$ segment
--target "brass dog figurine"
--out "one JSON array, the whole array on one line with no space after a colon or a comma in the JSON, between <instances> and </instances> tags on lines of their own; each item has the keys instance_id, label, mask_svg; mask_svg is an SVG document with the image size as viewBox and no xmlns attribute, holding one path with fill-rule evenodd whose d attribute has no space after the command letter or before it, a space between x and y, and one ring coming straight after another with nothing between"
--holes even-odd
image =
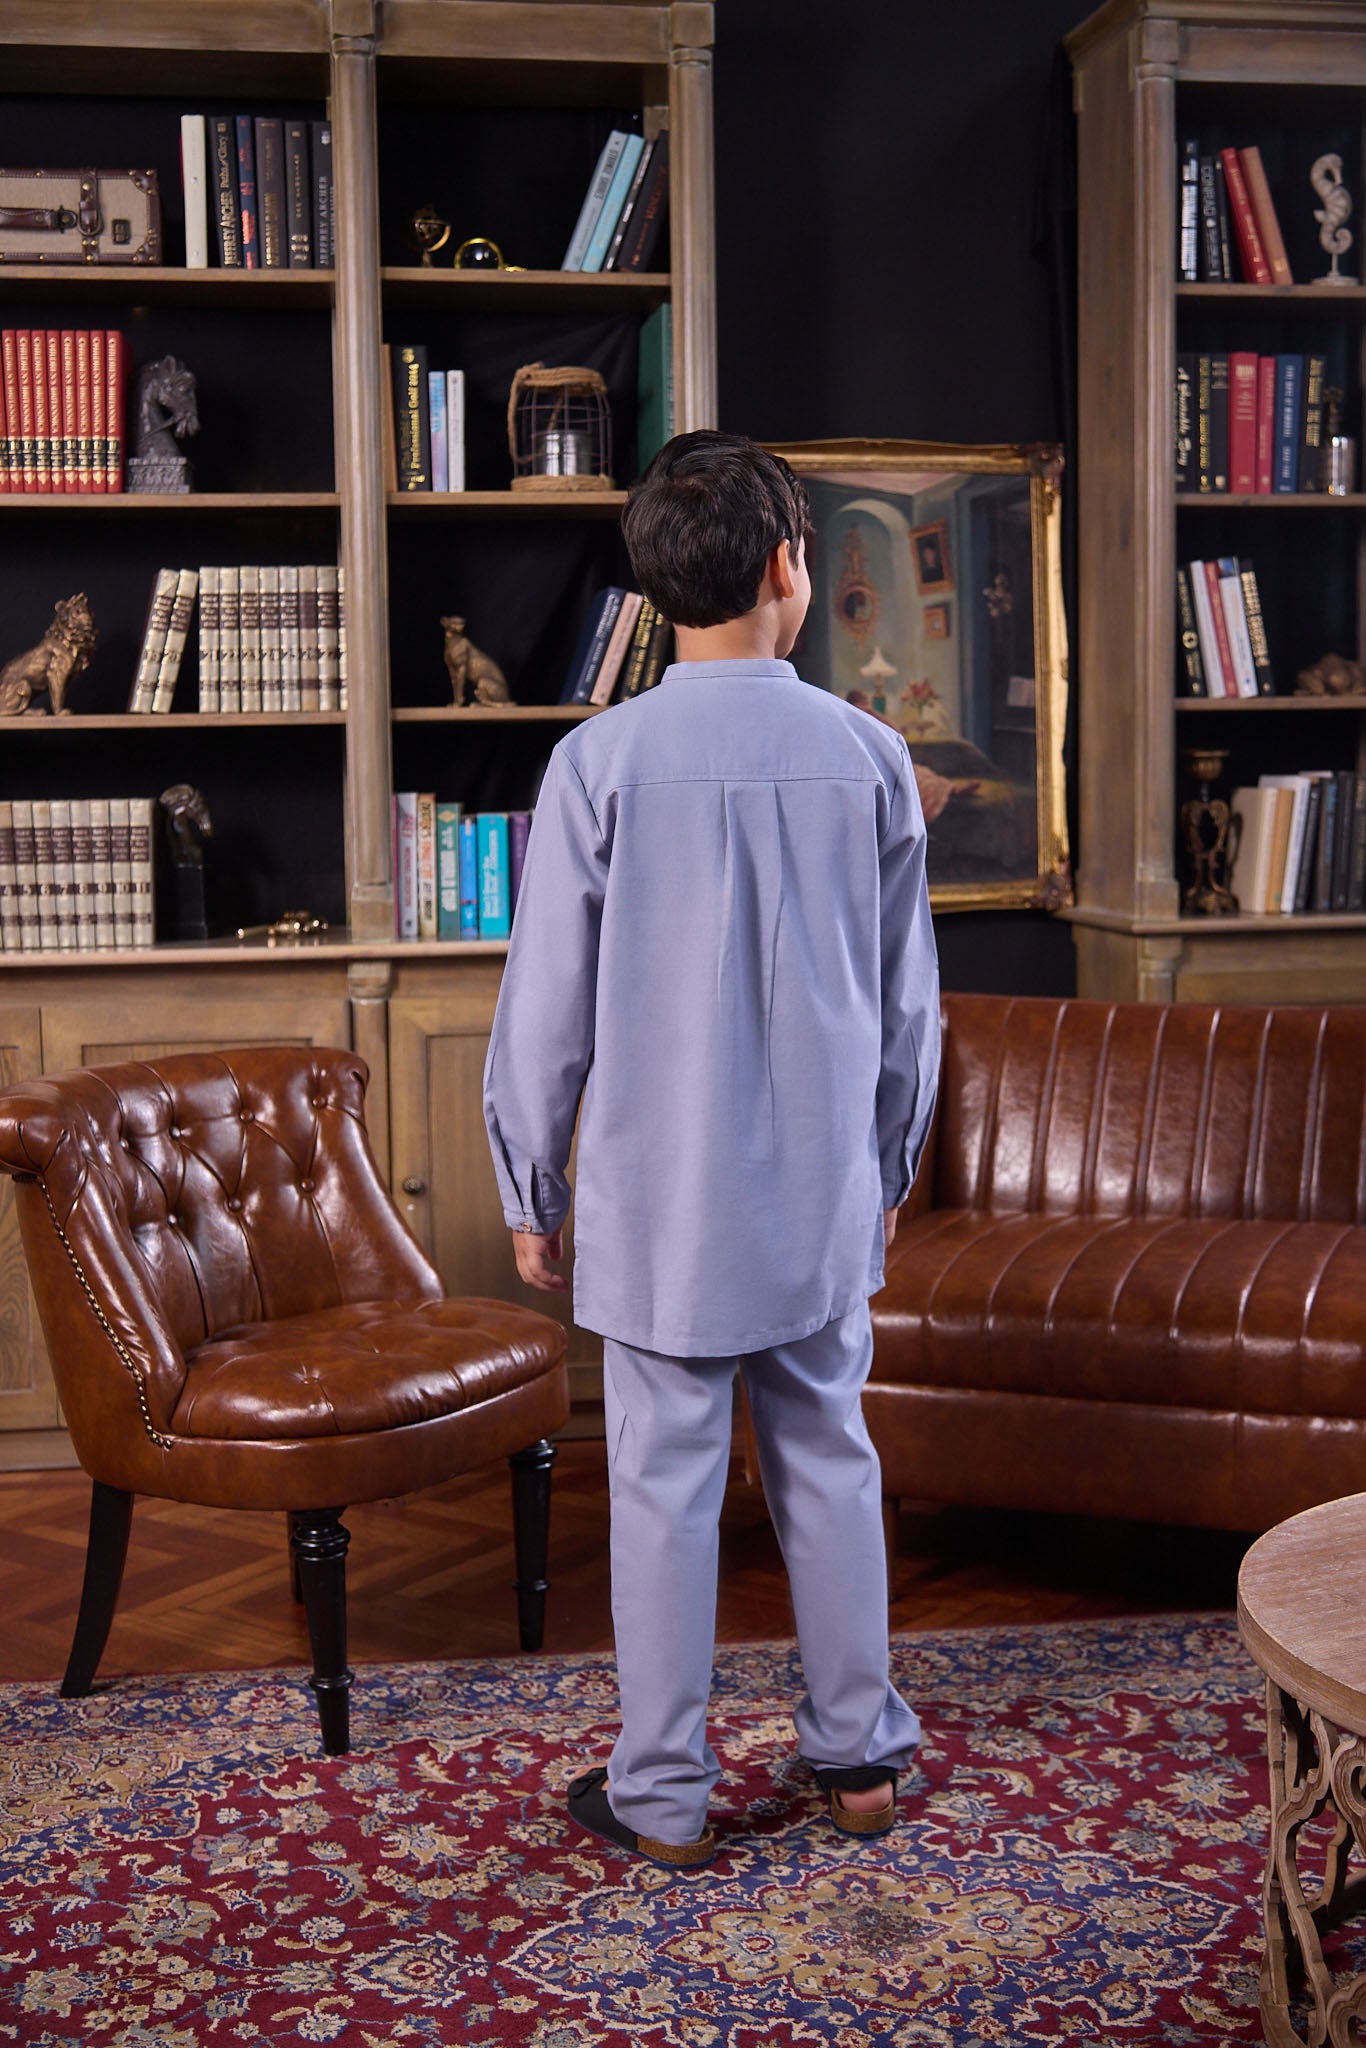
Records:
<instances>
[{"instance_id":1,"label":"brass dog figurine","mask_svg":"<svg viewBox=\"0 0 1366 2048\"><path fill-rule=\"evenodd\" d=\"M43 715L43 707L31 706L32 696L47 691L53 716L67 715L66 695L69 682L88 667L98 636L86 594L78 593L56 603L54 619L38 645L10 660L0 671L0 716Z\"/></svg>"},{"instance_id":2,"label":"brass dog figurine","mask_svg":"<svg viewBox=\"0 0 1366 2048\"><path fill-rule=\"evenodd\" d=\"M444 633L444 658L456 707L474 703L489 705L511 702L510 690L502 672L494 660L464 637L465 618L450 615L440 620Z\"/></svg>"}]
</instances>

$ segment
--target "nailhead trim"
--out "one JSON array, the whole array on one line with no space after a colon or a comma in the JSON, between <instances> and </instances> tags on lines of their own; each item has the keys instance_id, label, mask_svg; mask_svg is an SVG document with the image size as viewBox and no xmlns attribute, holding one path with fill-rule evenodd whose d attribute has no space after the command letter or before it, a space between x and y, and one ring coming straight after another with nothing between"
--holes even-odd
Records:
<instances>
[{"instance_id":1,"label":"nailhead trim","mask_svg":"<svg viewBox=\"0 0 1366 2048\"><path fill-rule=\"evenodd\" d=\"M83 1291L98 1321L111 1341L121 1361L133 1380L146 1434L155 1445L164 1450L174 1449L174 1439L156 1430L150 1415L144 1377L100 1306L77 1254L60 1223L45 1182L40 1178L38 1183L58 1237L70 1260Z\"/></svg>"}]
</instances>

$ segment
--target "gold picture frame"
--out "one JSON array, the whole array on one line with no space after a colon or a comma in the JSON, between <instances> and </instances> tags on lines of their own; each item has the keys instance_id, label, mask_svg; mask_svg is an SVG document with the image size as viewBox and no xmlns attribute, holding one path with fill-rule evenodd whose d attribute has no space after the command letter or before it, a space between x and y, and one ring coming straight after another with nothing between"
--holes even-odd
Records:
<instances>
[{"instance_id":1,"label":"gold picture frame","mask_svg":"<svg viewBox=\"0 0 1366 2048\"><path fill-rule=\"evenodd\" d=\"M1073 903L1063 748L1069 672L1061 571L1061 448L1052 444L985 446L851 439L770 445L801 476L811 497L815 537L810 553L813 602L792 659L807 681L831 690L901 731L909 747L926 818L931 905L936 911L1004 907L1062 908Z\"/></svg>"}]
</instances>

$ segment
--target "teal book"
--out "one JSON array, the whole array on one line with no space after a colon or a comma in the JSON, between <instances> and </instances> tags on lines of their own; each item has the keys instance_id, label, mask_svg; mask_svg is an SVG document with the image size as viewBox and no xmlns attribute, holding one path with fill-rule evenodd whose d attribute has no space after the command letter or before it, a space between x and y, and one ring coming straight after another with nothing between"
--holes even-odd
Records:
<instances>
[{"instance_id":1,"label":"teal book","mask_svg":"<svg viewBox=\"0 0 1366 2048\"><path fill-rule=\"evenodd\" d=\"M458 804L438 803L436 811L437 933L440 940L457 939L461 936L460 842L461 808Z\"/></svg>"},{"instance_id":2,"label":"teal book","mask_svg":"<svg viewBox=\"0 0 1366 2048\"><path fill-rule=\"evenodd\" d=\"M588 273L601 271L644 148L644 139L639 135L629 135L627 139L593 230L581 268Z\"/></svg>"},{"instance_id":3,"label":"teal book","mask_svg":"<svg viewBox=\"0 0 1366 2048\"><path fill-rule=\"evenodd\" d=\"M462 816L459 823L459 936L466 939L479 937L478 837L476 819L472 816Z\"/></svg>"},{"instance_id":4,"label":"teal book","mask_svg":"<svg viewBox=\"0 0 1366 2048\"><path fill-rule=\"evenodd\" d=\"M507 815L500 813L480 813L477 818L479 895L478 902L480 939L502 939L510 936L511 922L510 852Z\"/></svg>"},{"instance_id":5,"label":"teal book","mask_svg":"<svg viewBox=\"0 0 1366 2048\"><path fill-rule=\"evenodd\" d=\"M641 473L674 433L672 306L665 301L642 324L639 343L638 376L638 469Z\"/></svg>"}]
</instances>

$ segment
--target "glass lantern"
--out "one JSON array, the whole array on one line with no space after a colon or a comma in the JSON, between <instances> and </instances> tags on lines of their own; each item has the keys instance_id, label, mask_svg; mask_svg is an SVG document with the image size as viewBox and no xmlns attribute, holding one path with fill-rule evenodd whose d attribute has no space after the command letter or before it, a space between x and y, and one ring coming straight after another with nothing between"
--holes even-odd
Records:
<instances>
[{"instance_id":1,"label":"glass lantern","mask_svg":"<svg viewBox=\"0 0 1366 2048\"><path fill-rule=\"evenodd\" d=\"M613 489L611 417L606 384L599 372L585 367L548 367L538 363L517 369L509 397L508 434L513 467L512 488L516 491L605 491Z\"/></svg>"}]
</instances>

